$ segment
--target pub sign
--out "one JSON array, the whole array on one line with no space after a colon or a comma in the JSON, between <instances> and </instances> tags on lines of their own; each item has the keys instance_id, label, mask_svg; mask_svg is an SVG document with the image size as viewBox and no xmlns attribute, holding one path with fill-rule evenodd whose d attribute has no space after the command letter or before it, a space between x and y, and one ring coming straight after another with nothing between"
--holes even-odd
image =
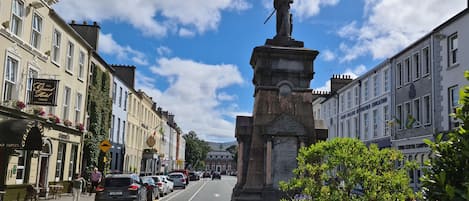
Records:
<instances>
[{"instance_id":1,"label":"pub sign","mask_svg":"<svg viewBox=\"0 0 469 201\"><path fill-rule=\"evenodd\" d=\"M32 78L32 87L30 96L29 100L29 104L33 105L37 105L56 106L57 93L58 89L58 84L59 80L45 79Z\"/></svg>"}]
</instances>

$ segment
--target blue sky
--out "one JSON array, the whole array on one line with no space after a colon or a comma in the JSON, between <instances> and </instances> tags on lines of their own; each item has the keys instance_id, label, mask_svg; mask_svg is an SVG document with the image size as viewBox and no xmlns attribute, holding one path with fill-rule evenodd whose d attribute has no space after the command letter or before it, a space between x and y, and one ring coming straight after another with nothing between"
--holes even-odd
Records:
<instances>
[{"instance_id":1,"label":"blue sky","mask_svg":"<svg viewBox=\"0 0 469 201\"><path fill-rule=\"evenodd\" d=\"M66 21L97 21L101 28L98 52L109 64L137 65L136 89L141 89L151 96L161 108L175 114L176 121L184 132L194 131L203 139L210 141L225 142L234 140L235 116L240 115L250 115L253 108L253 100L252 69L249 62L253 48L264 44L265 40L275 35L275 14L266 24L262 24L272 10L273 0L79 0L62 0L53 7ZM318 50L320 54L315 61L315 77L311 84L312 89L329 90L328 81L333 74L346 74L355 77L360 75L394 54L422 36L446 20L467 7L466 0L313 0L296 0L292 5L293 21L293 39L304 41L306 48Z\"/></svg>"}]
</instances>

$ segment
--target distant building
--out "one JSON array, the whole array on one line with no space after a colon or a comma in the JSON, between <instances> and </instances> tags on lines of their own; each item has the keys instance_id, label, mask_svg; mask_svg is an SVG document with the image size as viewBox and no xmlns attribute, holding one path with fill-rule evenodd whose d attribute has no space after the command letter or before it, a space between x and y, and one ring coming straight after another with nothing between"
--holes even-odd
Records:
<instances>
[{"instance_id":1,"label":"distant building","mask_svg":"<svg viewBox=\"0 0 469 201\"><path fill-rule=\"evenodd\" d=\"M221 150L215 150L217 151L212 151L208 152L207 157L205 161L206 169L206 171L215 171L224 173L229 172L231 172L236 170L236 164L233 158L233 156L230 152Z\"/></svg>"}]
</instances>

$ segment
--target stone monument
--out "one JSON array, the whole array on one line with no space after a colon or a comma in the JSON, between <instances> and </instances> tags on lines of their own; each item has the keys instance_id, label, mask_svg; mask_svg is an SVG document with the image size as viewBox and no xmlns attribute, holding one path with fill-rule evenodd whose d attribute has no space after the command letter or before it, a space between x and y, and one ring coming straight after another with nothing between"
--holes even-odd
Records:
<instances>
[{"instance_id":1,"label":"stone monument","mask_svg":"<svg viewBox=\"0 0 469 201\"><path fill-rule=\"evenodd\" d=\"M274 0L274 7L277 13L277 35L272 39L267 39L265 45L255 47L251 57L250 63L254 71L253 83L255 87L253 117L237 116L235 133L238 143L238 178L237 183L233 190L232 201L279 201L283 194L279 189L279 181L288 180L294 176L292 170L297 167L296 156L300 147L309 145L317 141L315 130L312 107L312 91L309 87L314 74L313 67L313 62L319 52L315 50L304 48L303 42L294 40L291 36L291 14L289 10L292 0Z\"/></svg>"}]
</instances>

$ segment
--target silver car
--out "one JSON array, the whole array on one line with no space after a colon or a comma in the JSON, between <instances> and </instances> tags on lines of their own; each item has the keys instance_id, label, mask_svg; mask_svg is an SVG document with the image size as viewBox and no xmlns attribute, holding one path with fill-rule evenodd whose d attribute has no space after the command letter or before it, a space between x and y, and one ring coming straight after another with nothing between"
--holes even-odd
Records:
<instances>
[{"instance_id":1,"label":"silver car","mask_svg":"<svg viewBox=\"0 0 469 201\"><path fill-rule=\"evenodd\" d=\"M184 190L186 186L186 178L184 174L179 172L169 173L168 177L172 180L174 188L175 187L182 187Z\"/></svg>"}]
</instances>

